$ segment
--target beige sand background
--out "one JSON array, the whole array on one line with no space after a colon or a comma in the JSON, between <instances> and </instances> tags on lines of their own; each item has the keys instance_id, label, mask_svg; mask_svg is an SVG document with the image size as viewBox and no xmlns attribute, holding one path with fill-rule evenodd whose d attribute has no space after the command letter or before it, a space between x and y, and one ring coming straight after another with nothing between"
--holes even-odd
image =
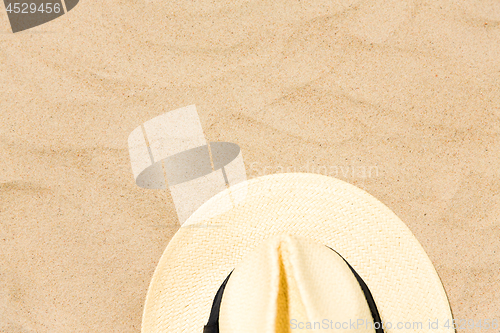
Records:
<instances>
[{"instance_id":1,"label":"beige sand background","mask_svg":"<svg viewBox=\"0 0 500 333\"><path fill-rule=\"evenodd\" d=\"M249 177L289 170L327 173L363 188L386 204L407 224L425 248L443 281L456 319L500 319L500 2L496 0L387 0L171 1L81 1L75 9L58 19L22 33L12 34L2 5L0 13L0 332L139 332L146 290L161 254L178 227L173 204L167 192L141 189L134 184L127 148L127 136L137 126L161 113L195 103L208 140L239 143ZM458 332L498 332L476 329Z\"/></svg>"}]
</instances>

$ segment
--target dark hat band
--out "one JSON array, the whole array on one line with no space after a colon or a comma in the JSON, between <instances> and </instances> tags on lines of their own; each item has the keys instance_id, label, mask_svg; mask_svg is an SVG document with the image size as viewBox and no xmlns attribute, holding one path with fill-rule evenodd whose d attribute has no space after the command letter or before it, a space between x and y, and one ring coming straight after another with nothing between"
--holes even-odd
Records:
<instances>
[{"instance_id":1,"label":"dark hat band","mask_svg":"<svg viewBox=\"0 0 500 333\"><path fill-rule=\"evenodd\" d=\"M376 333L384 333L383 327L377 307L372 295L368 287L361 277L357 273L347 261L337 252L329 247L327 247L337 253L345 262L348 266L354 275L358 282L365 296L366 300L371 312L373 318L373 322ZM223 294L226 285L232 273L232 270L222 284L218 290L216 294L213 302L211 311L208 322L204 327L203 333L219 333L219 319L220 307Z\"/></svg>"}]
</instances>

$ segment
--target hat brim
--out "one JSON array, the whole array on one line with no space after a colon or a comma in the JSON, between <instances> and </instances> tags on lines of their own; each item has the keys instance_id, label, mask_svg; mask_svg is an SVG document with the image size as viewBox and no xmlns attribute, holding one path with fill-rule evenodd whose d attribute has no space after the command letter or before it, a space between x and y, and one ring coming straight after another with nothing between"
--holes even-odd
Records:
<instances>
[{"instance_id":1,"label":"hat brim","mask_svg":"<svg viewBox=\"0 0 500 333\"><path fill-rule=\"evenodd\" d=\"M208 319L215 294L226 277L246 253L271 236L282 234L287 234L305 237L334 249L353 267L370 289L383 322L390 322L391 328L385 327L385 332L437 332L432 323L439 322L439 332L454 332L451 311L445 291L433 265L422 247L406 225L387 207L368 193L352 185L337 179L316 174L289 173L271 175L257 178L238 184L215 196L200 207L174 235L163 254L156 269L147 293L142 322L142 332L201 332ZM244 191L246 195L244 200L231 209L220 209L226 204L228 192L236 196Z\"/></svg>"}]
</instances>

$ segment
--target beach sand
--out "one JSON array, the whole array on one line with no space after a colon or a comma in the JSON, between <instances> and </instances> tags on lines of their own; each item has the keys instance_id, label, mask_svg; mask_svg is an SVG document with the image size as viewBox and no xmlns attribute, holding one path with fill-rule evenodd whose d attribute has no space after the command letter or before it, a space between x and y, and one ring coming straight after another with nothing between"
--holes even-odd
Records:
<instances>
[{"instance_id":1,"label":"beach sand","mask_svg":"<svg viewBox=\"0 0 500 333\"><path fill-rule=\"evenodd\" d=\"M3 6L0 13L0 332L13 333L42 332L139 332L146 291L159 258L179 225L169 191L144 190L134 184L126 139L133 129L159 114L195 103L207 140L235 142L241 147L248 178L285 171L326 173L365 189L393 210L411 229L432 260L448 295L456 320L500 320L500 38L500 2L496 0L448 1L399 0L265 1L85 1L58 19L13 35ZM458 332L497 332L477 328Z\"/></svg>"}]
</instances>

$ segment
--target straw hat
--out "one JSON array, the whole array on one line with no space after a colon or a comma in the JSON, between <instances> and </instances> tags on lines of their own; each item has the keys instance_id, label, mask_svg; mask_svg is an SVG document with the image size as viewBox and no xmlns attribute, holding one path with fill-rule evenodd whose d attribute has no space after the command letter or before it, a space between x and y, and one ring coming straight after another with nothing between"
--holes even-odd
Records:
<instances>
[{"instance_id":1,"label":"straw hat","mask_svg":"<svg viewBox=\"0 0 500 333\"><path fill-rule=\"evenodd\" d=\"M431 262L420 244L402 221L380 201L359 188L334 178L315 174L292 173L270 175L249 180L231 187L208 200L190 216L170 241L156 269L148 291L143 315L142 332L204 332L259 332L418 332L454 332L451 311L445 291ZM245 199L230 209L226 208L226 198L245 190Z\"/></svg>"}]
</instances>

